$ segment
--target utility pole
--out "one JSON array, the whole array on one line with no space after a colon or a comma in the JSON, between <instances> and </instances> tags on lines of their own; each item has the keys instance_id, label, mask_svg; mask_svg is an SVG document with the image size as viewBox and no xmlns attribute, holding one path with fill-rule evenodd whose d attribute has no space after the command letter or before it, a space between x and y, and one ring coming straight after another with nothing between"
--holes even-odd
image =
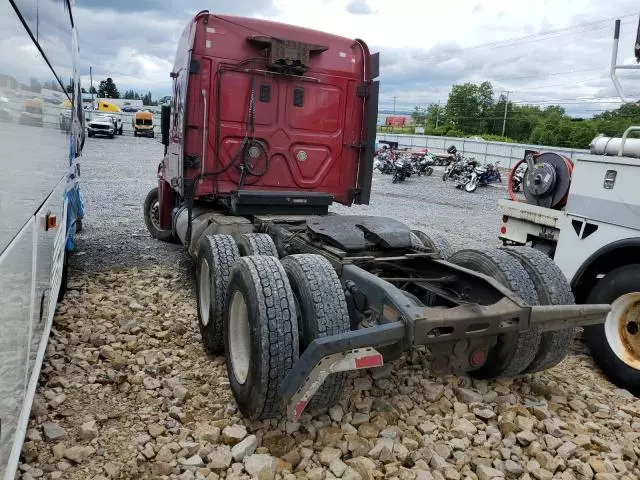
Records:
<instances>
[{"instance_id":1,"label":"utility pole","mask_svg":"<svg viewBox=\"0 0 640 480\"><path fill-rule=\"evenodd\" d=\"M505 104L504 115L503 119L502 134L503 138L505 135L506 124L507 116L508 102L510 91L505 91L506 95Z\"/></svg>"},{"instance_id":2,"label":"utility pole","mask_svg":"<svg viewBox=\"0 0 640 480\"><path fill-rule=\"evenodd\" d=\"M437 111L436 120L436 124L435 126L436 130L437 130L439 122L440 104L440 101L438 101Z\"/></svg>"},{"instance_id":3,"label":"utility pole","mask_svg":"<svg viewBox=\"0 0 640 480\"><path fill-rule=\"evenodd\" d=\"M395 117L396 111L396 102L397 96L394 96L393 99L393 113Z\"/></svg>"}]
</instances>

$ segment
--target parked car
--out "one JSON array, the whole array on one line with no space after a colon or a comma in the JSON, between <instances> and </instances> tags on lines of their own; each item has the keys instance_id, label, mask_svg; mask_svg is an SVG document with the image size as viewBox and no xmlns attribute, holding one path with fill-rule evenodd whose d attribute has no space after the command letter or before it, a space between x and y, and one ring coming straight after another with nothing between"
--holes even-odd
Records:
<instances>
[{"instance_id":1,"label":"parked car","mask_svg":"<svg viewBox=\"0 0 640 480\"><path fill-rule=\"evenodd\" d=\"M154 138L153 121L153 116L151 112L146 112L136 112L132 120L132 125L134 132L134 136L148 136Z\"/></svg>"},{"instance_id":2,"label":"parked car","mask_svg":"<svg viewBox=\"0 0 640 480\"><path fill-rule=\"evenodd\" d=\"M132 113L138 112L139 110L137 107L129 105L127 105L120 108L123 112Z\"/></svg>"},{"instance_id":3,"label":"parked car","mask_svg":"<svg viewBox=\"0 0 640 480\"><path fill-rule=\"evenodd\" d=\"M123 135L123 126L121 117L119 115L111 114L107 114L109 115L104 115L102 116L110 118L115 128L115 133L119 135Z\"/></svg>"},{"instance_id":4,"label":"parked car","mask_svg":"<svg viewBox=\"0 0 640 480\"><path fill-rule=\"evenodd\" d=\"M104 135L110 138L114 138L116 131L114 123L110 116L104 115L99 115L90 121L87 128L89 137L93 137L95 135Z\"/></svg>"}]
</instances>

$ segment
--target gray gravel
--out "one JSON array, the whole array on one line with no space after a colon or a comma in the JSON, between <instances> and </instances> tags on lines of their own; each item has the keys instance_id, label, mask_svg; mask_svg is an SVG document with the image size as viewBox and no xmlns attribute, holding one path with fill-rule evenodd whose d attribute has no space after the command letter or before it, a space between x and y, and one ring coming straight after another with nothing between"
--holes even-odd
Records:
<instances>
[{"instance_id":1,"label":"gray gravel","mask_svg":"<svg viewBox=\"0 0 640 480\"><path fill-rule=\"evenodd\" d=\"M156 264L170 267L185 264L188 260L181 246L159 242L151 238L146 228L143 217L143 203L147 194L156 184L157 167L163 156L163 147L157 139L127 136L118 136L112 139L98 137L87 138L81 161L81 179L85 202L85 217L83 221L83 230L78 238L76 251L71 260L71 267L86 273L132 267L146 267Z\"/></svg>"},{"instance_id":2,"label":"gray gravel","mask_svg":"<svg viewBox=\"0 0 640 480\"><path fill-rule=\"evenodd\" d=\"M132 267L147 267L154 264L171 267L189 265L189 261L181 246L159 242L150 237L144 224L142 206L146 195L155 185L157 166L163 155L163 146L155 139L120 136L114 139L100 138L87 138L82 161L82 185L86 202L86 213L76 252L71 261L72 268L86 273ZM413 177L403 183L391 184L391 175L374 174L371 205L347 207L339 205L332 207L333 211L345 214L363 214L387 216L403 221L415 229L432 228L444 232L456 249L492 245L498 245L497 235L500 227L500 220L495 208L497 199L507 197L504 185L481 187L473 194L456 189L452 181L442 182L443 167L437 167L432 177Z\"/></svg>"},{"instance_id":3,"label":"gray gravel","mask_svg":"<svg viewBox=\"0 0 640 480\"><path fill-rule=\"evenodd\" d=\"M416 229L435 229L445 234L456 250L464 248L477 248L489 246L499 246L498 236L500 225L500 218L495 207L499 198L507 198L506 176L502 184L495 184L485 187L479 187L473 194L454 187L455 183L450 180L443 183L442 176L445 167L435 167L433 175L429 177L412 177L404 182L393 184L390 175L374 174L371 203L367 206L359 206L345 207L340 205L332 207L332 211L344 214L363 214L390 217L399 220Z\"/></svg>"}]
</instances>

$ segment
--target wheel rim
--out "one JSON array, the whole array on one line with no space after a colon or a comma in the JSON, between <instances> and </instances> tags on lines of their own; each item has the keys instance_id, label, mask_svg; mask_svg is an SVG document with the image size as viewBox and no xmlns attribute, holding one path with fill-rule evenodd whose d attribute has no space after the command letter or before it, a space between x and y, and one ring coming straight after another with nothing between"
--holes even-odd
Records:
<instances>
[{"instance_id":1,"label":"wheel rim","mask_svg":"<svg viewBox=\"0 0 640 480\"><path fill-rule=\"evenodd\" d=\"M618 358L630 367L640 371L640 292L632 292L624 295L616 299L613 303L604 325L606 338L609 345Z\"/></svg>"},{"instance_id":2,"label":"wheel rim","mask_svg":"<svg viewBox=\"0 0 640 480\"><path fill-rule=\"evenodd\" d=\"M250 330L247 308L245 298L241 292L235 291L230 305L229 316L229 358L234 376L237 382L242 385L246 382L248 376L251 353Z\"/></svg>"},{"instance_id":3,"label":"wheel rim","mask_svg":"<svg viewBox=\"0 0 640 480\"><path fill-rule=\"evenodd\" d=\"M465 190L469 192L473 191L474 190L477 183L477 180L472 180L465 184Z\"/></svg>"},{"instance_id":4,"label":"wheel rim","mask_svg":"<svg viewBox=\"0 0 640 480\"><path fill-rule=\"evenodd\" d=\"M150 206L149 211L149 215L152 225L158 230L162 230L160 229L159 216L159 203L160 202L156 201Z\"/></svg>"},{"instance_id":5,"label":"wheel rim","mask_svg":"<svg viewBox=\"0 0 640 480\"><path fill-rule=\"evenodd\" d=\"M209 324L211 291L210 270L207 259L202 257L202 262L200 266L199 285L200 309L200 314L201 322L205 327Z\"/></svg>"}]
</instances>

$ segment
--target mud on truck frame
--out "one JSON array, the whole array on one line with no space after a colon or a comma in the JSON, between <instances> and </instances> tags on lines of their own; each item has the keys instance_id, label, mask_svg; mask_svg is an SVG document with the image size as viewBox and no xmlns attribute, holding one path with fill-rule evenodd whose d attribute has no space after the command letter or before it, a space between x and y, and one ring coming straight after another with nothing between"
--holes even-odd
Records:
<instances>
[{"instance_id":1,"label":"mud on truck frame","mask_svg":"<svg viewBox=\"0 0 640 480\"><path fill-rule=\"evenodd\" d=\"M380 366L419 344L430 347L432 373L439 375L464 371L482 379L531 373L551 367L566 355L574 326L603 322L609 305L570 305L570 297L544 297L550 289L569 292L565 277L543 278L543 272L514 255L495 249L454 251L438 232L420 232L390 218L331 214L328 207L334 202L368 204L371 187L378 98L378 54L370 54L365 42L262 20L213 15L204 10L195 16L181 36L173 69L173 95L170 105L163 107L161 131L166 153L158 168L158 186L149 192L144 207L146 225L153 236L164 241L179 240L196 259L197 316L204 346L212 353L225 353L230 386L241 413L252 419L286 416L295 421L306 410L325 409L341 399L347 371Z\"/></svg>"}]
</instances>

